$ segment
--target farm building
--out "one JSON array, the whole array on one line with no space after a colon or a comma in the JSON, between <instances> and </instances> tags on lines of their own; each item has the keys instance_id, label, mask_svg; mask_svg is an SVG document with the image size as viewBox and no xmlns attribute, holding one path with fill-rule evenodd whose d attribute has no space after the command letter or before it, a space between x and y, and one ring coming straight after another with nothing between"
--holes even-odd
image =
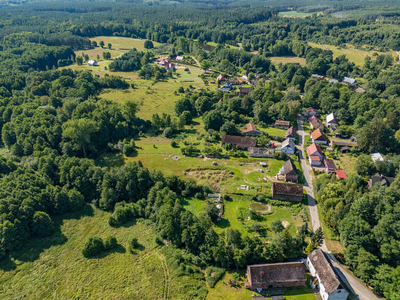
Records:
<instances>
[{"instance_id":1,"label":"farm building","mask_svg":"<svg viewBox=\"0 0 400 300\"><path fill-rule=\"evenodd\" d=\"M311 116L309 119L309 124L311 128L311 129L315 129L319 128L322 131L324 129L324 125L321 120L320 120L315 116Z\"/></svg>"},{"instance_id":2,"label":"farm building","mask_svg":"<svg viewBox=\"0 0 400 300\"><path fill-rule=\"evenodd\" d=\"M340 82L336 79L331 79L330 78L329 83L334 84Z\"/></svg>"},{"instance_id":3,"label":"farm building","mask_svg":"<svg viewBox=\"0 0 400 300\"><path fill-rule=\"evenodd\" d=\"M323 133L320 128L318 128L312 132L311 135L312 140L314 143L327 144L328 140L326 136Z\"/></svg>"},{"instance_id":4,"label":"farm building","mask_svg":"<svg viewBox=\"0 0 400 300\"><path fill-rule=\"evenodd\" d=\"M217 77L217 81L220 82L225 82L226 80L226 78L222 75L221 74Z\"/></svg>"},{"instance_id":5,"label":"farm building","mask_svg":"<svg viewBox=\"0 0 400 300\"><path fill-rule=\"evenodd\" d=\"M308 156L309 156L309 161L311 166L315 166L317 167L321 166L323 159L324 156L321 149L314 143L312 144L306 148Z\"/></svg>"},{"instance_id":6,"label":"farm building","mask_svg":"<svg viewBox=\"0 0 400 300\"><path fill-rule=\"evenodd\" d=\"M311 77L314 78L323 79L326 78L322 75L316 74L312 74Z\"/></svg>"},{"instance_id":7,"label":"farm building","mask_svg":"<svg viewBox=\"0 0 400 300\"><path fill-rule=\"evenodd\" d=\"M380 153L372 153L371 156L371 158L375 163L379 161L382 162L384 161L384 156Z\"/></svg>"},{"instance_id":8,"label":"farm building","mask_svg":"<svg viewBox=\"0 0 400 300\"><path fill-rule=\"evenodd\" d=\"M307 278L305 271L305 266L303 262L287 262L283 263L277 263L267 264L251 265L247 266L247 275L248 282L246 282L246 288L251 289L263 288L284 287L292 287L305 286Z\"/></svg>"},{"instance_id":9,"label":"farm building","mask_svg":"<svg viewBox=\"0 0 400 300\"><path fill-rule=\"evenodd\" d=\"M285 136L286 138L295 139L297 138L297 132L296 130L293 126L289 128L285 134Z\"/></svg>"},{"instance_id":10,"label":"farm building","mask_svg":"<svg viewBox=\"0 0 400 300\"><path fill-rule=\"evenodd\" d=\"M349 294L345 288L342 285L337 276L332 266L321 250L317 249L308 255L307 261L307 265L309 269L311 274L314 278L311 281L311 288L318 288L322 299L327 300L345 300L348 298Z\"/></svg>"},{"instance_id":11,"label":"farm building","mask_svg":"<svg viewBox=\"0 0 400 300\"><path fill-rule=\"evenodd\" d=\"M296 148L294 143L292 139L288 138L283 142L282 141L281 148L281 152L285 152L287 154L294 154Z\"/></svg>"},{"instance_id":12,"label":"farm building","mask_svg":"<svg viewBox=\"0 0 400 300\"><path fill-rule=\"evenodd\" d=\"M228 81L219 89L224 92L230 92L228 91L232 90L233 86L231 82Z\"/></svg>"},{"instance_id":13,"label":"farm building","mask_svg":"<svg viewBox=\"0 0 400 300\"><path fill-rule=\"evenodd\" d=\"M335 113L331 113L326 116L326 123L328 127L331 126L336 126L338 123L336 118L334 114Z\"/></svg>"},{"instance_id":14,"label":"farm building","mask_svg":"<svg viewBox=\"0 0 400 300\"><path fill-rule=\"evenodd\" d=\"M184 57L182 56L176 56L175 60L178 61L183 61L184 59Z\"/></svg>"},{"instance_id":15,"label":"farm building","mask_svg":"<svg viewBox=\"0 0 400 300\"><path fill-rule=\"evenodd\" d=\"M344 170L336 170L336 172L335 172L338 179L347 179L347 176Z\"/></svg>"},{"instance_id":16,"label":"farm building","mask_svg":"<svg viewBox=\"0 0 400 300\"><path fill-rule=\"evenodd\" d=\"M290 122L289 121L277 120L276 119L274 126L276 128L285 129L289 129L290 125Z\"/></svg>"},{"instance_id":17,"label":"farm building","mask_svg":"<svg viewBox=\"0 0 400 300\"><path fill-rule=\"evenodd\" d=\"M249 156L252 157L267 158L271 158L274 156L274 152L273 149L261 147L250 147L249 150Z\"/></svg>"},{"instance_id":18,"label":"farm building","mask_svg":"<svg viewBox=\"0 0 400 300\"><path fill-rule=\"evenodd\" d=\"M303 198L303 185L299 184L289 183L274 182L273 181L271 190L272 194L272 199L286 201L297 202L301 202Z\"/></svg>"},{"instance_id":19,"label":"farm building","mask_svg":"<svg viewBox=\"0 0 400 300\"><path fill-rule=\"evenodd\" d=\"M88 62L88 66L99 66L99 63L95 60L89 60Z\"/></svg>"},{"instance_id":20,"label":"farm building","mask_svg":"<svg viewBox=\"0 0 400 300\"><path fill-rule=\"evenodd\" d=\"M346 84L347 85L352 86L356 85L357 82L356 79L348 77L344 77L342 81L342 83Z\"/></svg>"},{"instance_id":21,"label":"farm building","mask_svg":"<svg viewBox=\"0 0 400 300\"><path fill-rule=\"evenodd\" d=\"M328 173L335 173L336 171L336 166L333 160L331 159L325 159L324 163L325 165L325 172Z\"/></svg>"},{"instance_id":22,"label":"farm building","mask_svg":"<svg viewBox=\"0 0 400 300\"><path fill-rule=\"evenodd\" d=\"M240 136L224 135L221 140L221 146L224 146L225 144L229 144L231 145L233 149L245 149L256 146L256 141L252 138L244 137Z\"/></svg>"},{"instance_id":23,"label":"farm building","mask_svg":"<svg viewBox=\"0 0 400 300\"><path fill-rule=\"evenodd\" d=\"M297 183L298 181L298 174L296 166L295 166L291 160L289 160L284 163L276 176L277 179L279 180L283 180L287 182L293 182Z\"/></svg>"},{"instance_id":24,"label":"farm building","mask_svg":"<svg viewBox=\"0 0 400 300\"><path fill-rule=\"evenodd\" d=\"M242 134L244 135L255 136L259 136L261 133L261 131L257 129L256 125L252 123L247 123L246 125L246 129L241 131Z\"/></svg>"}]
</instances>

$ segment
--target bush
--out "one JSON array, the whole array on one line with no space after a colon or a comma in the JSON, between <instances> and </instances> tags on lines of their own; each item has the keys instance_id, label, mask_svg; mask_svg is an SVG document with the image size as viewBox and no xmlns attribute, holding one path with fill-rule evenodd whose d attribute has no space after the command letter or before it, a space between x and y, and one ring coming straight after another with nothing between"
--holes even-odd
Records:
<instances>
[{"instance_id":1,"label":"bush","mask_svg":"<svg viewBox=\"0 0 400 300\"><path fill-rule=\"evenodd\" d=\"M42 237L48 236L52 233L53 223L50 217L47 213L40 211L36 211L33 217L33 220L32 231L34 235Z\"/></svg>"},{"instance_id":2,"label":"bush","mask_svg":"<svg viewBox=\"0 0 400 300\"><path fill-rule=\"evenodd\" d=\"M156 236L155 239L156 244L160 246L163 246L164 244L162 239L158 236Z\"/></svg>"},{"instance_id":3,"label":"bush","mask_svg":"<svg viewBox=\"0 0 400 300\"><path fill-rule=\"evenodd\" d=\"M178 92L179 93L184 93L185 91L183 87L179 87Z\"/></svg>"},{"instance_id":4,"label":"bush","mask_svg":"<svg viewBox=\"0 0 400 300\"><path fill-rule=\"evenodd\" d=\"M131 253L134 253L135 251L135 249L139 248L140 245L137 239L138 238L133 237L135 238L132 238L129 244L129 249Z\"/></svg>"},{"instance_id":5,"label":"bush","mask_svg":"<svg viewBox=\"0 0 400 300\"><path fill-rule=\"evenodd\" d=\"M210 288L213 288L215 285L221 278L224 274L225 273L225 269L211 266L206 269L206 274L207 276L206 281Z\"/></svg>"},{"instance_id":6,"label":"bush","mask_svg":"<svg viewBox=\"0 0 400 300\"><path fill-rule=\"evenodd\" d=\"M168 128L165 128L163 132L163 136L167 138L171 138L174 132L172 128L170 127L166 127Z\"/></svg>"},{"instance_id":7,"label":"bush","mask_svg":"<svg viewBox=\"0 0 400 300\"><path fill-rule=\"evenodd\" d=\"M178 147L178 144L176 140L172 140L171 143L171 147L175 148Z\"/></svg>"},{"instance_id":8,"label":"bush","mask_svg":"<svg viewBox=\"0 0 400 300\"><path fill-rule=\"evenodd\" d=\"M103 242L101 238L97 237L92 237L87 241L82 251L83 256L87 258L93 257L101 253L105 250Z\"/></svg>"},{"instance_id":9,"label":"bush","mask_svg":"<svg viewBox=\"0 0 400 300\"><path fill-rule=\"evenodd\" d=\"M117 245L117 241L115 237L113 236L108 236L106 240L104 242L104 246L106 250L110 250L116 247Z\"/></svg>"}]
</instances>

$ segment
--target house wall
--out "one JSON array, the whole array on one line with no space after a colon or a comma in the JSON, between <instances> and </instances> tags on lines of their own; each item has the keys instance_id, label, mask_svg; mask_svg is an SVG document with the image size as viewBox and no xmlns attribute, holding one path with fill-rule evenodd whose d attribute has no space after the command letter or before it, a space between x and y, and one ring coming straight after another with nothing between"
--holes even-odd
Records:
<instances>
[{"instance_id":1,"label":"house wall","mask_svg":"<svg viewBox=\"0 0 400 300\"><path fill-rule=\"evenodd\" d=\"M285 175L285 179L286 181L297 182L298 180L298 175Z\"/></svg>"},{"instance_id":2,"label":"house wall","mask_svg":"<svg viewBox=\"0 0 400 300\"><path fill-rule=\"evenodd\" d=\"M301 202L303 198L302 194L301 196L284 195L273 193L272 196L273 199L278 200L284 201L297 202Z\"/></svg>"},{"instance_id":3,"label":"house wall","mask_svg":"<svg viewBox=\"0 0 400 300\"><path fill-rule=\"evenodd\" d=\"M275 128L285 129L289 129L289 126L283 125L274 125Z\"/></svg>"},{"instance_id":4,"label":"house wall","mask_svg":"<svg viewBox=\"0 0 400 300\"><path fill-rule=\"evenodd\" d=\"M322 162L320 161L312 161L310 157L309 156L309 161L311 166L316 166L317 167L321 166Z\"/></svg>"},{"instance_id":5,"label":"house wall","mask_svg":"<svg viewBox=\"0 0 400 300\"><path fill-rule=\"evenodd\" d=\"M349 294L347 290L343 289L338 289L329 295L328 300L346 300L348 298Z\"/></svg>"},{"instance_id":6,"label":"house wall","mask_svg":"<svg viewBox=\"0 0 400 300\"><path fill-rule=\"evenodd\" d=\"M317 144L327 144L327 141L323 140L314 140L312 139L313 142Z\"/></svg>"},{"instance_id":7,"label":"house wall","mask_svg":"<svg viewBox=\"0 0 400 300\"><path fill-rule=\"evenodd\" d=\"M252 289L254 290L258 288L267 288L271 287L271 286L276 288L279 287L301 287L306 285L306 280L302 281L290 282L276 282L270 283L272 282L257 284L250 283L250 289Z\"/></svg>"},{"instance_id":8,"label":"house wall","mask_svg":"<svg viewBox=\"0 0 400 300\"><path fill-rule=\"evenodd\" d=\"M244 132L243 135L250 136L258 136L262 133L255 131L251 131L249 132Z\"/></svg>"},{"instance_id":9,"label":"house wall","mask_svg":"<svg viewBox=\"0 0 400 300\"><path fill-rule=\"evenodd\" d=\"M282 148L281 151L286 153L289 154L294 154L295 151L293 151L295 150L289 147L284 147L286 148Z\"/></svg>"}]
</instances>

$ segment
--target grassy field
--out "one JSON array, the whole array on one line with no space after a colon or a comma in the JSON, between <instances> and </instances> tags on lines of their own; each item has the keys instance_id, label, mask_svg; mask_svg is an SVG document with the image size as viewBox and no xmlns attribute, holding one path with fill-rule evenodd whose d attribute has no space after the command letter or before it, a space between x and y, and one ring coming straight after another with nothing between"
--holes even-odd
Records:
<instances>
[{"instance_id":1,"label":"grassy field","mask_svg":"<svg viewBox=\"0 0 400 300\"><path fill-rule=\"evenodd\" d=\"M306 66L306 60L303 58L298 57L294 56L283 56L279 57L269 57L272 63L277 64L281 63L284 64L288 63L297 64L297 63L304 66L305 64Z\"/></svg>"},{"instance_id":2,"label":"grassy field","mask_svg":"<svg viewBox=\"0 0 400 300\"><path fill-rule=\"evenodd\" d=\"M271 127L267 127L269 128L258 128L262 131L270 135L271 136L278 136L285 137L286 131L288 130L282 129Z\"/></svg>"},{"instance_id":3,"label":"grassy field","mask_svg":"<svg viewBox=\"0 0 400 300\"><path fill-rule=\"evenodd\" d=\"M283 11L279 12L278 16L288 18L303 18L309 16L310 16L314 13L306 13L294 11Z\"/></svg>"},{"instance_id":4,"label":"grassy field","mask_svg":"<svg viewBox=\"0 0 400 300\"><path fill-rule=\"evenodd\" d=\"M84 215L72 215L63 221L56 220L59 229L52 237L41 239L34 239L28 242L12 261L4 262L0 266L0 299L73 299L77 298L88 299L193 299L199 296L205 298L207 291L201 272L191 276L178 273L173 266L173 255L171 246L160 248L154 241L155 233L151 227L145 223L129 224L125 227L113 228L107 224L108 213L93 208L88 206ZM99 258L87 259L82 256L81 250L88 238L96 235L104 239L110 235L114 235L117 239L119 245L116 250ZM128 242L133 237L137 237L143 248L132 255L127 249Z\"/></svg>"},{"instance_id":5,"label":"grassy field","mask_svg":"<svg viewBox=\"0 0 400 300\"><path fill-rule=\"evenodd\" d=\"M106 46L110 43L113 45L111 49L126 52L134 48L135 48L139 51L143 51L145 48L144 49L144 44L145 40L143 39L135 39L123 37L113 36L100 36L89 39L92 41L96 41L98 45L103 40ZM157 47L161 45L161 44L153 41L154 47Z\"/></svg>"},{"instance_id":6,"label":"grassy field","mask_svg":"<svg viewBox=\"0 0 400 300\"><path fill-rule=\"evenodd\" d=\"M331 50L333 53L334 58L335 58L341 55L345 55L349 60L353 62L357 65L359 66L363 66L364 64L364 60L366 56L371 56L373 59L373 53L384 54L383 52L375 51L367 51L356 49L352 46L351 45L347 45L347 49L343 49L332 45L323 44L319 44L311 42L308 42L309 45L313 47L320 48L326 50ZM396 56L395 52L392 52L393 56Z\"/></svg>"},{"instance_id":7,"label":"grassy field","mask_svg":"<svg viewBox=\"0 0 400 300\"><path fill-rule=\"evenodd\" d=\"M85 50L75 51L75 55L78 56L82 56L83 54L87 54L89 57L89 59L93 59L98 61L99 62L104 61L103 56L103 52L109 52L111 55L111 59L114 59L119 56L123 54L125 52L113 50L110 50L107 48L96 47L98 48L87 50ZM100 59L97 58L97 55L101 56L100 57Z\"/></svg>"}]
</instances>

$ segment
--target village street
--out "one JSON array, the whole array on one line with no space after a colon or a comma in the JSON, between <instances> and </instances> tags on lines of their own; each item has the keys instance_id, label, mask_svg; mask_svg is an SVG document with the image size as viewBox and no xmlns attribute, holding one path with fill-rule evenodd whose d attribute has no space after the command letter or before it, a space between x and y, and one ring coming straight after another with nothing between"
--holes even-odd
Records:
<instances>
[{"instance_id":1,"label":"village street","mask_svg":"<svg viewBox=\"0 0 400 300\"><path fill-rule=\"evenodd\" d=\"M303 117L298 116L297 120L298 126L299 144L297 147L299 151L299 155L304 176L305 176L305 181L304 188L307 193L312 227L313 231L317 230L320 226L320 222L318 212L318 208L315 201L312 180L312 171L311 167L306 160L304 144L306 134L303 129ZM324 240L321 249L327 255L330 261L341 280L354 295L356 295L356 299L365 300L375 300L379 299L360 281L354 277L338 264L332 253L328 250Z\"/></svg>"}]
</instances>

